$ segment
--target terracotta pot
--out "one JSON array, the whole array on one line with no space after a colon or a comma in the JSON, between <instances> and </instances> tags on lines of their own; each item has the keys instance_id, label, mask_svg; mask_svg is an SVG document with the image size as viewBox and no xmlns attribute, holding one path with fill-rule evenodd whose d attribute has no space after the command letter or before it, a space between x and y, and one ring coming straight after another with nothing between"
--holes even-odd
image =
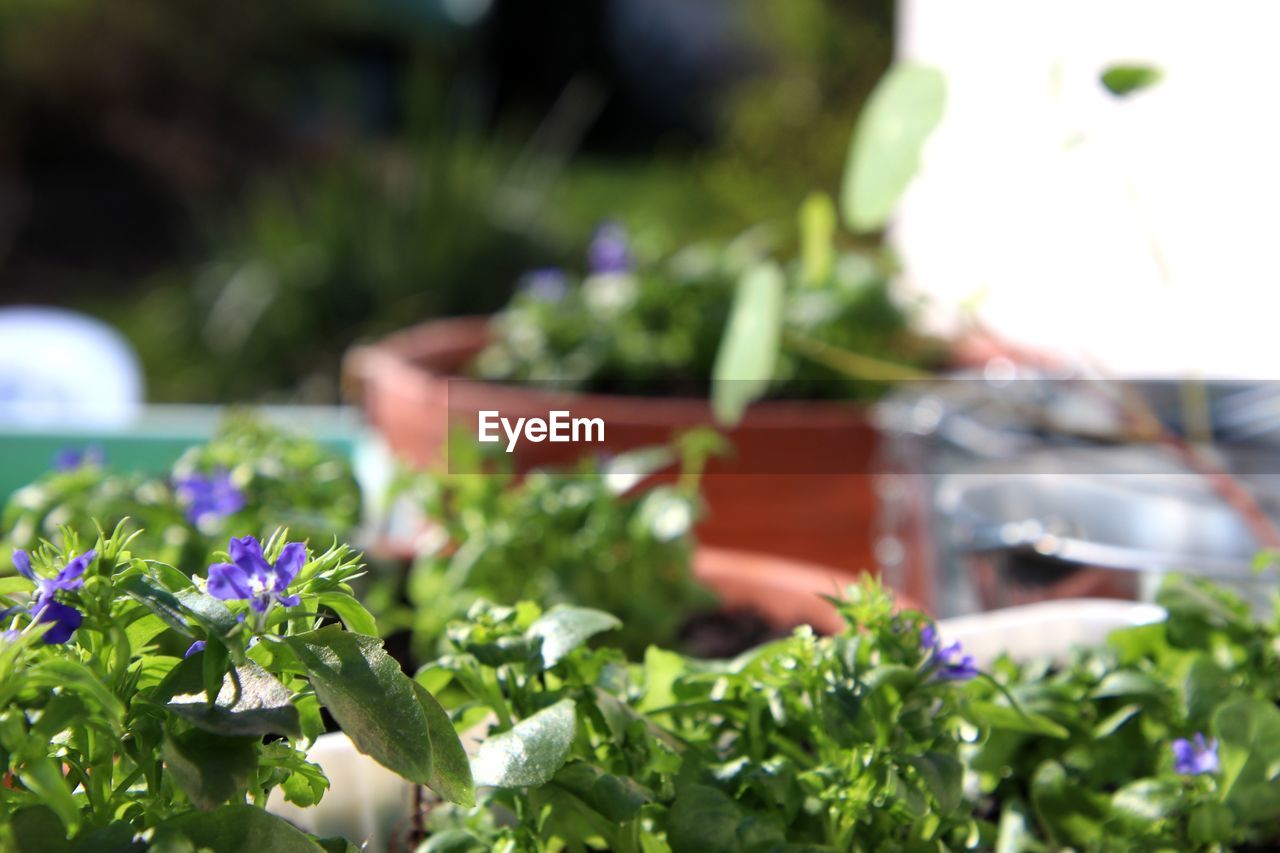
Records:
<instances>
[{"instance_id":1,"label":"terracotta pot","mask_svg":"<svg viewBox=\"0 0 1280 853\"><path fill-rule=\"evenodd\" d=\"M806 560L853 573L874 569L872 525L878 510L872 471L880 439L865 407L831 402L769 401L752 406L740 426L728 433L734 447L733 457L711 460L703 485L709 514L697 532L702 542ZM613 452L665 443L677 432L713 422L709 404L705 399L557 393L518 385L455 380L488 339L488 318L462 318L429 322L348 352L344 368L349 390L358 397L368 417L398 455L418 465L441 462L451 421L475 433L478 410L498 410L503 417L544 416L552 409L568 410L576 417L603 418L607 430L599 450ZM572 463L582 445L523 442L515 448L516 470Z\"/></svg>"},{"instance_id":2,"label":"terracotta pot","mask_svg":"<svg viewBox=\"0 0 1280 853\"><path fill-rule=\"evenodd\" d=\"M726 607L748 609L756 612L777 628L785 630L802 624L812 625L819 633L834 634L844 629L845 624L833 605L823 597L839 595L850 581L848 573L834 568L797 561L771 555L702 546L694 556L694 573L698 580L714 590ZM899 609L920 609L904 593L894 593Z\"/></svg>"}]
</instances>

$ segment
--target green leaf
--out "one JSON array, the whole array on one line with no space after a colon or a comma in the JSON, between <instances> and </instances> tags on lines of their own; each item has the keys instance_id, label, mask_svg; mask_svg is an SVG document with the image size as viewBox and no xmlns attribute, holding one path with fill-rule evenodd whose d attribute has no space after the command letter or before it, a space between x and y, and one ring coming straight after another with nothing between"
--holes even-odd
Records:
<instances>
[{"instance_id":1,"label":"green leaf","mask_svg":"<svg viewBox=\"0 0 1280 853\"><path fill-rule=\"evenodd\" d=\"M1094 727L1093 736L1098 740L1112 735L1131 719L1141 712L1143 706L1135 703L1126 705L1112 713L1102 720Z\"/></svg>"},{"instance_id":2,"label":"green leaf","mask_svg":"<svg viewBox=\"0 0 1280 853\"><path fill-rule=\"evenodd\" d=\"M190 615L204 628L207 635L225 637L235 630L239 624L235 614L221 601L195 589L185 589L176 594L177 599Z\"/></svg>"},{"instance_id":3,"label":"green leaf","mask_svg":"<svg viewBox=\"0 0 1280 853\"><path fill-rule=\"evenodd\" d=\"M142 574L130 574L118 580L116 586L145 606L172 628L188 637L197 637L190 624L193 620L211 637L225 637L238 626L234 613L222 602L198 590L190 588L174 593L165 588L149 576Z\"/></svg>"},{"instance_id":4,"label":"green leaf","mask_svg":"<svg viewBox=\"0 0 1280 853\"><path fill-rule=\"evenodd\" d=\"M224 687L231 664L229 651L223 643L216 639L211 638L202 652L193 656L200 660L203 690L209 703L216 702ZM228 698L223 702L232 702L235 698Z\"/></svg>"},{"instance_id":5,"label":"green leaf","mask_svg":"<svg viewBox=\"0 0 1280 853\"><path fill-rule=\"evenodd\" d=\"M319 844L284 820L254 806L237 804L224 806L213 811L188 813L164 822L161 826L164 830L186 837L198 847L205 847L215 851L263 851L274 853L323 853L324 849Z\"/></svg>"},{"instance_id":6,"label":"green leaf","mask_svg":"<svg viewBox=\"0 0 1280 853\"><path fill-rule=\"evenodd\" d=\"M1251 620L1249 606L1231 593L1207 582L1172 574L1166 578L1156 595L1156 603L1165 608L1169 615L1167 624L1172 628L1176 623L1184 621L1200 622L1212 627L1247 631L1251 629Z\"/></svg>"},{"instance_id":7,"label":"green leaf","mask_svg":"<svg viewBox=\"0 0 1280 853\"><path fill-rule=\"evenodd\" d=\"M69 853L75 849L71 842L65 838L66 829L62 821L54 811L44 804L20 809L14 812L8 818L9 830L14 853Z\"/></svg>"},{"instance_id":8,"label":"green leaf","mask_svg":"<svg viewBox=\"0 0 1280 853\"><path fill-rule=\"evenodd\" d=\"M866 674L863 681L868 691L876 691L883 687L889 687L901 694L908 688L918 684L924 677L915 669L898 664L883 664L876 667Z\"/></svg>"},{"instance_id":9,"label":"green leaf","mask_svg":"<svg viewBox=\"0 0 1280 853\"><path fill-rule=\"evenodd\" d=\"M653 800L653 793L629 777L620 777L606 772L601 768L585 762L575 761L567 764L556 773L553 779L554 783L572 793L593 809L612 822L619 823L633 818L643 806Z\"/></svg>"},{"instance_id":10,"label":"green leaf","mask_svg":"<svg viewBox=\"0 0 1280 853\"><path fill-rule=\"evenodd\" d=\"M1158 698L1166 693L1166 689L1158 680L1144 673L1127 670L1122 670L1109 673L1090 694L1093 699L1134 696L1148 698Z\"/></svg>"},{"instance_id":11,"label":"green leaf","mask_svg":"<svg viewBox=\"0 0 1280 853\"><path fill-rule=\"evenodd\" d=\"M237 797L243 802L249 777L257 763L256 740L251 738L219 736L199 729L192 729L179 734L166 734L162 748L162 755L168 770L196 807L203 810L213 809Z\"/></svg>"},{"instance_id":12,"label":"green leaf","mask_svg":"<svg viewBox=\"0 0 1280 853\"><path fill-rule=\"evenodd\" d=\"M673 853L737 853L740 849L737 834L743 815L734 801L718 789L703 785L688 785L680 789L671 808L668 824L668 837Z\"/></svg>"},{"instance_id":13,"label":"green leaf","mask_svg":"<svg viewBox=\"0 0 1280 853\"><path fill-rule=\"evenodd\" d=\"M1192 810L1188 823L1188 835L1190 840L1198 844L1227 844L1235 835L1235 821L1231 811L1220 803L1205 803Z\"/></svg>"},{"instance_id":14,"label":"green leaf","mask_svg":"<svg viewBox=\"0 0 1280 853\"><path fill-rule=\"evenodd\" d=\"M946 96L945 77L935 69L901 62L890 68L874 89L859 119L851 141L841 193L842 212L846 223L855 231L873 231L884 227L903 193L918 170L921 153L925 143L942 118Z\"/></svg>"},{"instance_id":15,"label":"green leaf","mask_svg":"<svg viewBox=\"0 0 1280 853\"><path fill-rule=\"evenodd\" d=\"M332 625L312 632L286 637L285 641L308 672L318 697L359 750L410 781L429 786L433 777L430 727L412 681L403 674L398 665L385 651L377 638L344 631L338 626Z\"/></svg>"},{"instance_id":16,"label":"green leaf","mask_svg":"<svg viewBox=\"0 0 1280 853\"><path fill-rule=\"evenodd\" d=\"M780 815L766 812L747 812L737 830L738 847L745 853L754 853L766 851L779 851L786 847L786 828Z\"/></svg>"},{"instance_id":17,"label":"green leaf","mask_svg":"<svg viewBox=\"0 0 1280 853\"><path fill-rule=\"evenodd\" d=\"M697 509L694 496L674 486L658 485L649 489L637 502L634 514L629 521L629 527L637 539L651 538L662 543L678 542L688 535L696 519Z\"/></svg>"},{"instance_id":18,"label":"green leaf","mask_svg":"<svg viewBox=\"0 0 1280 853\"><path fill-rule=\"evenodd\" d=\"M1031 829L1032 823L1024 802L1020 800L1005 803L1000 819L995 853L1022 853L1038 848Z\"/></svg>"},{"instance_id":19,"label":"green leaf","mask_svg":"<svg viewBox=\"0 0 1280 853\"><path fill-rule=\"evenodd\" d=\"M963 765L954 757L938 753L931 752L923 755L907 759L907 763L918 771L943 812L952 812L958 808L963 798Z\"/></svg>"},{"instance_id":20,"label":"green leaf","mask_svg":"<svg viewBox=\"0 0 1280 853\"><path fill-rule=\"evenodd\" d=\"M1163 621L1149 624L1122 628L1111 632L1107 638L1107 644L1117 652L1120 664L1129 665L1148 657L1154 657L1167 647L1166 626Z\"/></svg>"},{"instance_id":21,"label":"green leaf","mask_svg":"<svg viewBox=\"0 0 1280 853\"><path fill-rule=\"evenodd\" d=\"M601 464L600 474L606 487L612 495L624 495L652 475L672 466L678 460L674 447L663 445L654 447L643 447L617 454Z\"/></svg>"},{"instance_id":22,"label":"green leaf","mask_svg":"<svg viewBox=\"0 0 1280 853\"><path fill-rule=\"evenodd\" d=\"M30 592L34 591L34 584L29 580L20 576L12 576L8 577L0 577L0 595L10 595L16 593Z\"/></svg>"},{"instance_id":23,"label":"green leaf","mask_svg":"<svg viewBox=\"0 0 1280 853\"><path fill-rule=\"evenodd\" d=\"M208 732L226 736L257 736L280 734L296 738L302 735L298 710L293 704L291 692L269 672L254 662L248 661L235 669L239 684L239 689L229 673L224 676L215 704L209 705L202 683L202 655L195 655L176 666L159 690L157 699L164 701L169 710Z\"/></svg>"},{"instance_id":24,"label":"green leaf","mask_svg":"<svg viewBox=\"0 0 1280 853\"><path fill-rule=\"evenodd\" d=\"M362 853L363 848L343 837L314 838L318 845L327 853Z\"/></svg>"},{"instance_id":25,"label":"green leaf","mask_svg":"<svg viewBox=\"0 0 1280 853\"><path fill-rule=\"evenodd\" d=\"M100 708L114 729L120 732L125 710L121 702L98 678L89 668L72 659L61 658L44 661L27 671L23 679L25 687L55 689L73 692Z\"/></svg>"},{"instance_id":26,"label":"green leaf","mask_svg":"<svg viewBox=\"0 0 1280 853\"><path fill-rule=\"evenodd\" d=\"M195 637L183 606L175 594L164 588L148 576L141 574L132 574L116 580L115 586L141 603L172 628L187 637Z\"/></svg>"},{"instance_id":27,"label":"green leaf","mask_svg":"<svg viewBox=\"0 0 1280 853\"><path fill-rule=\"evenodd\" d=\"M1177 781L1166 779L1140 779L1126 785L1115 792L1112 797L1112 809L1116 815L1137 827L1143 827L1154 821L1167 817L1177 810L1181 802L1181 786Z\"/></svg>"},{"instance_id":28,"label":"green leaf","mask_svg":"<svg viewBox=\"0 0 1280 853\"><path fill-rule=\"evenodd\" d=\"M1031 800L1040 821L1057 845L1076 847L1080 849L1096 849L1102 837L1102 825L1109 815L1103 799L1069 778L1062 765L1054 761L1046 761L1038 767L1031 779Z\"/></svg>"},{"instance_id":29,"label":"green leaf","mask_svg":"<svg viewBox=\"0 0 1280 853\"><path fill-rule=\"evenodd\" d=\"M554 608L534 622L526 632L526 637L541 639L541 654L544 667L551 668L569 653L583 644L594 635L622 627L622 622L610 614L594 609L561 605Z\"/></svg>"},{"instance_id":30,"label":"green leaf","mask_svg":"<svg viewBox=\"0 0 1280 853\"><path fill-rule=\"evenodd\" d=\"M1100 76L1100 81L1106 89L1116 96L1123 97L1158 83L1162 78L1162 72L1158 68L1149 65L1117 64L1105 69Z\"/></svg>"},{"instance_id":31,"label":"green leaf","mask_svg":"<svg viewBox=\"0 0 1280 853\"><path fill-rule=\"evenodd\" d=\"M678 678L687 671L687 663L683 656L675 652L667 651L651 645L645 652L643 668L644 676L644 695L637 707L639 711L648 711L669 706L676 702L674 686Z\"/></svg>"},{"instance_id":32,"label":"green leaf","mask_svg":"<svg viewBox=\"0 0 1280 853\"><path fill-rule=\"evenodd\" d=\"M319 803L330 786L329 780L320 767L303 760L290 765L289 774L280 785L286 801L303 808L309 807Z\"/></svg>"},{"instance_id":33,"label":"green leaf","mask_svg":"<svg viewBox=\"0 0 1280 853\"><path fill-rule=\"evenodd\" d=\"M801 208L799 219L803 276L805 283L811 285L820 285L829 278L834 262L834 239L836 231L836 210L831 198L824 193L813 193L806 198Z\"/></svg>"},{"instance_id":34,"label":"green leaf","mask_svg":"<svg viewBox=\"0 0 1280 853\"><path fill-rule=\"evenodd\" d=\"M1272 821L1280 819L1280 787L1273 777L1272 769L1280 760L1280 711L1269 701L1241 698L1226 703L1214 714L1212 728L1220 742L1223 801L1241 822Z\"/></svg>"},{"instance_id":35,"label":"green leaf","mask_svg":"<svg viewBox=\"0 0 1280 853\"><path fill-rule=\"evenodd\" d=\"M130 622L126 630L126 635L131 647L136 653L144 649L158 636L168 628L167 624L160 618L145 608L138 608L145 614Z\"/></svg>"},{"instance_id":36,"label":"green leaf","mask_svg":"<svg viewBox=\"0 0 1280 853\"><path fill-rule=\"evenodd\" d=\"M572 745L576 728L576 712L573 700L564 699L517 723L509 730L489 737L480 744L472 764L473 777L476 785L502 788L544 785L565 763Z\"/></svg>"},{"instance_id":37,"label":"green leaf","mask_svg":"<svg viewBox=\"0 0 1280 853\"><path fill-rule=\"evenodd\" d=\"M1056 738L1067 738L1070 734L1069 730L1043 715L1019 710L987 701L976 700L965 703L963 710L964 717L974 725L1016 732L1041 735Z\"/></svg>"},{"instance_id":38,"label":"green leaf","mask_svg":"<svg viewBox=\"0 0 1280 853\"><path fill-rule=\"evenodd\" d=\"M57 816L65 829L64 837L71 837L79 828L81 819L80 810L69 787L69 782L65 780L57 764L47 756L39 755L26 760L16 773L23 785L38 797L41 803L53 811Z\"/></svg>"},{"instance_id":39,"label":"green leaf","mask_svg":"<svg viewBox=\"0 0 1280 853\"><path fill-rule=\"evenodd\" d=\"M345 593L332 591L323 593L318 596L318 603L333 611L342 621L348 630L355 633L373 636L377 636L378 632L376 620L370 612L357 600L350 595Z\"/></svg>"},{"instance_id":40,"label":"green leaf","mask_svg":"<svg viewBox=\"0 0 1280 853\"><path fill-rule=\"evenodd\" d=\"M461 829L455 829L435 833L426 841L418 847L415 853L483 853L491 848L482 842L469 832Z\"/></svg>"},{"instance_id":41,"label":"green leaf","mask_svg":"<svg viewBox=\"0 0 1280 853\"><path fill-rule=\"evenodd\" d=\"M748 404L764 394L772 381L781 343L785 286L785 275L776 263L766 262L750 267L739 281L713 369L712 404L716 419L723 426L734 426L740 421Z\"/></svg>"},{"instance_id":42,"label":"green leaf","mask_svg":"<svg viewBox=\"0 0 1280 853\"><path fill-rule=\"evenodd\" d=\"M414 689L426 717L432 753L432 769L428 786L447 801L470 807L475 804L475 793L469 757L446 711L429 691L417 682L413 682Z\"/></svg>"},{"instance_id":43,"label":"green leaf","mask_svg":"<svg viewBox=\"0 0 1280 853\"><path fill-rule=\"evenodd\" d=\"M1184 683L1184 691L1186 703L1186 713L1189 721L1196 729L1203 729L1217 707L1229 694L1231 683L1230 675L1214 662L1211 657L1205 655L1196 657L1188 670Z\"/></svg>"}]
</instances>

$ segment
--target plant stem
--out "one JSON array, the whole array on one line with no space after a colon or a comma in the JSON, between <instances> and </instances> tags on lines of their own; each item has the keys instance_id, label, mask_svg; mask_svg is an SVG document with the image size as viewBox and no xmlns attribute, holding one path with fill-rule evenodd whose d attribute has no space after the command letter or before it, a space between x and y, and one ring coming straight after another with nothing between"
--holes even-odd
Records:
<instances>
[{"instance_id":1,"label":"plant stem","mask_svg":"<svg viewBox=\"0 0 1280 853\"><path fill-rule=\"evenodd\" d=\"M840 348L790 332L784 332L783 339L784 344L806 357L855 379L870 381L889 382L922 380L938 378L935 373L865 355Z\"/></svg>"}]
</instances>

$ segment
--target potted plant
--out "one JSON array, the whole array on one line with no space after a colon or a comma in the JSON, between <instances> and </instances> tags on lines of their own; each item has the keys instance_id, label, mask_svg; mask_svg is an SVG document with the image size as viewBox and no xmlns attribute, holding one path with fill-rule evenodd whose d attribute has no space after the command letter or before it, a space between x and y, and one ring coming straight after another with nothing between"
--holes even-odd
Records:
<instances>
[{"instance_id":1,"label":"potted plant","mask_svg":"<svg viewBox=\"0 0 1280 853\"><path fill-rule=\"evenodd\" d=\"M362 497L349 460L316 441L274 427L250 413L235 413L223 420L210 440L187 447L169 469L157 471L116 466L97 445L64 448L49 471L13 493L0 516L0 528L9 547L32 549L44 540L62 544L66 525L85 540L96 534L98 525L109 528L127 520L127 529L140 537L134 545L189 574L202 570L208 553L237 531L289 528L296 539L322 542L337 534L345 540L361 522Z\"/></svg>"},{"instance_id":2,"label":"potted plant","mask_svg":"<svg viewBox=\"0 0 1280 853\"><path fill-rule=\"evenodd\" d=\"M11 551L15 576L0 579L0 772L0 848L17 851L84 850L355 850L345 839L314 839L262 808L273 790L299 806L319 803L329 783L306 751L325 729L326 712L356 748L404 778L459 804L473 802L473 784L462 745L442 708L428 691L405 676L371 634L375 623L348 586L362 568L345 544L318 553L279 530L263 543L250 534L232 538L226 551L210 554L203 573L191 577L154 558L124 523L87 541L66 528L62 545Z\"/></svg>"},{"instance_id":3,"label":"potted plant","mask_svg":"<svg viewBox=\"0 0 1280 853\"><path fill-rule=\"evenodd\" d=\"M485 470L484 476L443 471L408 472L396 489L399 504L414 506L425 520L407 576L386 576L367 599L391 645L415 666L437 656L448 624L463 617L478 599L512 605L527 599L542 606L573 605L609 611L622 621L614 644L637 661L652 644L711 658L731 656L804 623L829 632L842 624L834 608L820 595L838 590L845 579L841 572L773 556L697 546L693 529L702 507L698 486L703 466L718 437L696 432L679 437L674 445L641 449L613 457L581 460L569 469L537 469L518 480L501 454L485 453L475 444L470 450L486 460L466 463L467 470ZM678 462L674 483L655 482L654 475Z\"/></svg>"},{"instance_id":4,"label":"potted plant","mask_svg":"<svg viewBox=\"0 0 1280 853\"><path fill-rule=\"evenodd\" d=\"M916 375L912 365L933 363L944 354L943 348L911 332L910 313L888 293L888 258L839 233L835 205L823 195L805 202L796 229L757 228L721 246L692 246L665 257L650 258L616 226L602 227L589 248L589 273L576 283L560 271L541 271L526 278L506 310L494 317L431 322L350 351L345 371L372 422L399 454L419 464L443 461L451 424L475 430L478 411L494 410L513 418L541 416L558 409L604 421L604 441L587 449L617 451L668 441L675 432L717 421L729 427L734 453L709 465L704 487L710 512L700 532L707 543L780 554L858 572L873 565L870 529L876 503L872 478L878 435L862 405L892 381ZM875 92L854 136L841 204L846 222L854 232L877 232L914 171L920 148L942 113L943 83L936 73L913 65L893 68ZM583 444L525 443L513 453L518 470L571 461L584 452ZM820 358L827 347L855 347L873 380L850 381ZM755 316L769 306L786 321L773 327L757 325ZM794 344L779 357L777 343L783 334ZM745 411L747 404L764 394L772 398Z\"/></svg>"},{"instance_id":5,"label":"potted plant","mask_svg":"<svg viewBox=\"0 0 1280 853\"><path fill-rule=\"evenodd\" d=\"M675 851L926 849L1270 849L1280 838L1280 800L1273 776L1280 755L1276 623L1252 618L1247 605L1205 581L1172 578L1160 594L1164 610L1115 602L1036 605L994 617L999 628L1031 635L1050 658L975 657L950 636L953 631L975 647L1010 641L975 621L935 625L917 612L896 613L891 598L871 581L852 589L839 606L849 628L824 639L803 630L732 660L712 665L653 648L640 665L629 667L607 639L617 620L589 609L478 606L450 631L451 652L420 670L416 681L439 695L468 743L479 805L458 808L423 798L407 829L420 851L588 849ZM1066 627L1065 639L1087 639L1092 649L1046 642L1045 626ZM1076 629L1118 626L1105 641Z\"/></svg>"}]
</instances>

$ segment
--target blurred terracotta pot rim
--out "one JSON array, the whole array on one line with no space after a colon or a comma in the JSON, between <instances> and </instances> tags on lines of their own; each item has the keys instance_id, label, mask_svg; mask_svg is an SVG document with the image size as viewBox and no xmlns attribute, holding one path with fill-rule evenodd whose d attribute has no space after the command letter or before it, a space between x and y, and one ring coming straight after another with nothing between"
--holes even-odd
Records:
<instances>
[{"instance_id":1,"label":"blurred terracotta pot rim","mask_svg":"<svg viewBox=\"0 0 1280 853\"><path fill-rule=\"evenodd\" d=\"M636 395L569 391L464 376L466 365L490 340L490 316L475 316L431 321L390 335L372 344L354 347L345 358L344 376L359 387L377 372L405 373L401 394L426 397L434 393L430 381L448 380L451 408L463 411L489 405L499 396L503 401L502 410L517 416L526 413L545 414L549 405L605 417L610 422L641 425L692 426L712 420L710 402L704 397ZM768 400L751 405L740 428L838 427L866 424L866 406L855 403L818 400Z\"/></svg>"}]
</instances>

